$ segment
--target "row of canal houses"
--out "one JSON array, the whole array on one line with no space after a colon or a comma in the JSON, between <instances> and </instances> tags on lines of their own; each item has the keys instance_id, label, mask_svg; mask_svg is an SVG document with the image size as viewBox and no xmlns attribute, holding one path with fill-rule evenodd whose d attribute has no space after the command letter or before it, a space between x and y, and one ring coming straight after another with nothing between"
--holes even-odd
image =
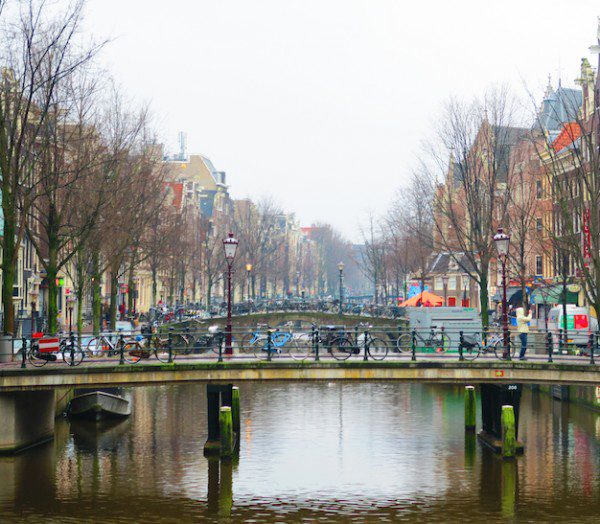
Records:
<instances>
[{"instance_id":1,"label":"row of canal houses","mask_svg":"<svg viewBox=\"0 0 600 524\"><path fill-rule=\"evenodd\" d=\"M531 127L496 126L486 116L466 157L476 156L497 167L496 177L491 185L499 198L491 211L492 229L502 227L512 236L508 275L508 302L515 307L526 301L532 306L535 318L542 319L550 307L565 300L570 304L593 305L586 287L596 287L600 246L598 242L599 206L596 190L600 181L600 77L587 58L583 58L575 87L564 87L561 81L554 87L550 81ZM469 198L463 159L451 157L445 179L436 189L434 212L434 249L426 280L430 289L440 296L446 296L447 305L482 307L480 289L475 266L480 261L468 235L475 215L464 209L474 200ZM500 265L494 256L490 259L487 285L490 311L499 309L502 295ZM489 191L489 172L484 168L478 174L474 187L479 191ZM494 138L496 156L490 160L488 147L477 143L481 136ZM491 143L487 138L480 142Z\"/></svg>"}]
</instances>

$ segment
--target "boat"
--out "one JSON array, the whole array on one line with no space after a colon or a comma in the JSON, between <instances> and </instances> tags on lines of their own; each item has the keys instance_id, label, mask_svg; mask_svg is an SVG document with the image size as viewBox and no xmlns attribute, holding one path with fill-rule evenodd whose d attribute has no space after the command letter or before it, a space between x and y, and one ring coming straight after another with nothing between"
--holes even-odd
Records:
<instances>
[{"instance_id":1,"label":"boat","mask_svg":"<svg viewBox=\"0 0 600 524\"><path fill-rule=\"evenodd\" d=\"M67 409L67 415L71 418L80 418L92 420L101 420L109 418L120 418L129 416L131 413L131 394L123 390L123 388L104 388L96 390L77 390Z\"/></svg>"}]
</instances>

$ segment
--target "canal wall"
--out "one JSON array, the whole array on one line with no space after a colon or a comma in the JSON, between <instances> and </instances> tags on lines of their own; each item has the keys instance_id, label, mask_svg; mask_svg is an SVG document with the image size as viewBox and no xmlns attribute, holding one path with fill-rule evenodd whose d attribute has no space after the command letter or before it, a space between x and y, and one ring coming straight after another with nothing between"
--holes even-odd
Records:
<instances>
[{"instance_id":1,"label":"canal wall","mask_svg":"<svg viewBox=\"0 0 600 524\"><path fill-rule=\"evenodd\" d=\"M556 400L563 402L572 402L587 407L596 411L600 411L600 385L596 386L561 385L549 385L541 384L535 386L542 392L552 396Z\"/></svg>"}]
</instances>

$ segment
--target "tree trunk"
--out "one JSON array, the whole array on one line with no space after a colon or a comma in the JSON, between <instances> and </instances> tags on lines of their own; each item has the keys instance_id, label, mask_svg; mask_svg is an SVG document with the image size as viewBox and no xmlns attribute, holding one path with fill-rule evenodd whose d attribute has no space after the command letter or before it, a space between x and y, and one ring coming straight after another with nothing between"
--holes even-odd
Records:
<instances>
[{"instance_id":1,"label":"tree trunk","mask_svg":"<svg viewBox=\"0 0 600 524\"><path fill-rule=\"evenodd\" d=\"M152 280L152 288L151 305L154 309L156 307L157 289L157 269L155 264L153 264L151 268Z\"/></svg>"},{"instance_id":2,"label":"tree trunk","mask_svg":"<svg viewBox=\"0 0 600 524\"><path fill-rule=\"evenodd\" d=\"M3 190L2 195L2 206L4 222L2 248L2 295L3 317L3 335L15 336L14 329L13 289L15 281L16 265L14 262L16 249L15 230L14 203L9 192Z\"/></svg>"},{"instance_id":3,"label":"tree trunk","mask_svg":"<svg viewBox=\"0 0 600 524\"><path fill-rule=\"evenodd\" d=\"M118 284L118 271L111 267L110 272L110 330L115 331L116 327L117 316Z\"/></svg>"},{"instance_id":4,"label":"tree trunk","mask_svg":"<svg viewBox=\"0 0 600 524\"><path fill-rule=\"evenodd\" d=\"M480 286L480 302L481 314L482 326L485 330L489 324L489 315L488 311L489 305L488 280L488 274L489 264L485 264L481 263Z\"/></svg>"},{"instance_id":5,"label":"tree trunk","mask_svg":"<svg viewBox=\"0 0 600 524\"><path fill-rule=\"evenodd\" d=\"M78 336L81 340L81 338L83 327L83 314L84 291L84 268L78 255L76 262L76 287L77 307L77 330Z\"/></svg>"},{"instance_id":6,"label":"tree trunk","mask_svg":"<svg viewBox=\"0 0 600 524\"><path fill-rule=\"evenodd\" d=\"M102 315L101 302L101 275L99 269L99 254L95 252L92 257L92 308L93 332L96 337L101 331L102 322L101 313Z\"/></svg>"}]
</instances>

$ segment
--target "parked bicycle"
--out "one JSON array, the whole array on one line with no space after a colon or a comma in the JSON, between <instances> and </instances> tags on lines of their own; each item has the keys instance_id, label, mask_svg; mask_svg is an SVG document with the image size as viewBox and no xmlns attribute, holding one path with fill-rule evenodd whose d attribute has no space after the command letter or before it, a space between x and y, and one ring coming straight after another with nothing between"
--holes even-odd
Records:
<instances>
[{"instance_id":1,"label":"parked bicycle","mask_svg":"<svg viewBox=\"0 0 600 524\"><path fill-rule=\"evenodd\" d=\"M423 331L415 330L415 346L430 351L434 351L437 353L443 353L450 348L450 339L443 329L437 330L435 326L431 326L431 328L427 335L424 335ZM406 332L399 336L396 343L397 348L399 353L412 350L413 338L412 332Z\"/></svg>"},{"instance_id":2,"label":"parked bicycle","mask_svg":"<svg viewBox=\"0 0 600 524\"><path fill-rule=\"evenodd\" d=\"M292 325L290 322L281 327L273 328L259 324L255 331L246 335L242 338L241 348L242 352L252 351L256 358L263 360L277 356L288 356L295 360L302 360L306 359L309 353L309 346L305 347L298 342L299 336L294 334L291 329ZM266 331L261 330L266 327Z\"/></svg>"},{"instance_id":3,"label":"parked bicycle","mask_svg":"<svg viewBox=\"0 0 600 524\"><path fill-rule=\"evenodd\" d=\"M365 345L366 347L367 355L374 360L381 360L385 359L389 351L389 344L382 337L374 337L371 330L373 326L366 323L361 323L356 327L359 329L358 334L355 338L354 343L356 354L364 353Z\"/></svg>"},{"instance_id":4,"label":"parked bicycle","mask_svg":"<svg viewBox=\"0 0 600 524\"><path fill-rule=\"evenodd\" d=\"M474 335L471 334L463 335L462 346L462 354L464 359L471 361L479 357L479 356L493 353L496 358L503 360L508 360L508 353L513 359L516 351L516 345L512 336L509 340L509 352L505 347L503 333L493 333L487 336L487 343L478 334Z\"/></svg>"},{"instance_id":5,"label":"parked bicycle","mask_svg":"<svg viewBox=\"0 0 600 524\"><path fill-rule=\"evenodd\" d=\"M122 350L125 362L134 364L140 360L141 348L140 342L131 336L124 337L116 334L102 334L96 337L92 337L88 342L85 349L86 358L110 357L120 356Z\"/></svg>"},{"instance_id":6,"label":"parked bicycle","mask_svg":"<svg viewBox=\"0 0 600 524\"><path fill-rule=\"evenodd\" d=\"M309 333L305 333L301 334L297 337L297 341L300 351L308 356L315 356L317 344L321 353L327 353L333 358L340 361L347 360L351 356L358 353L357 347L346 333L343 327L332 325L321 326L315 334Z\"/></svg>"},{"instance_id":7,"label":"parked bicycle","mask_svg":"<svg viewBox=\"0 0 600 524\"><path fill-rule=\"evenodd\" d=\"M70 366L78 366L83 361L84 355L80 346L76 340L66 337L59 340L55 337L46 339L38 338L32 338L30 346L26 353L28 361L35 367L41 367L45 365L49 362L56 362L60 353L64 362Z\"/></svg>"}]
</instances>

